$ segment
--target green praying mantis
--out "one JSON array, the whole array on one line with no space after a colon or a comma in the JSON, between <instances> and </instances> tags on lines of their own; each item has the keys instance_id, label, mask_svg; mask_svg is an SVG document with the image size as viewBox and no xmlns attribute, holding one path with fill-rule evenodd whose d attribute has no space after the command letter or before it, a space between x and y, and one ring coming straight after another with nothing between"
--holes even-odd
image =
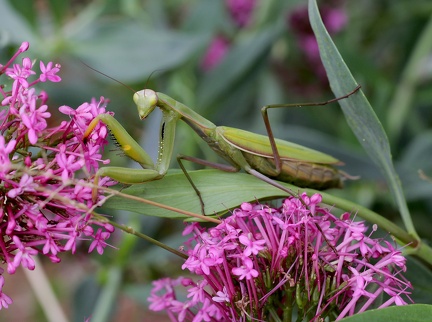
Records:
<instances>
[{"instance_id":1,"label":"green praying mantis","mask_svg":"<svg viewBox=\"0 0 432 322\"><path fill-rule=\"evenodd\" d=\"M156 165L150 157L114 117L108 114L101 114L92 121L84 133L84 137L88 137L99 121L107 125L124 154L140 164L143 169L133 169L121 167L103 167L97 172L95 180L96 185L100 177L107 176L121 183L128 184L135 184L142 183L163 178L168 170L173 151L176 125L179 120L183 120L187 124L220 156L230 164L215 163L194 157L181 155L177 157L180 166L200 200L202 213L205 214L204 204L200 192L191 179L181 161L186 160L225 171L236 172L242 170L274 186L291 195L295 196L294 192L280 184L276 180L291 183L297 186L313 188L321 190L341 187L343 178L348 176L334 166L342 164L336 158L318 151L290 142L274 138L267 113L268 109L275 108L325 105L349 97L359 90L359 86L345 96L318 103L292 104L281 104L264 106L261 110L267 132L267 136L225 126L217 126L185 105L162 93L156 92L150 89L145 89L134 93L133 100L137 106L140 119L144 119L158 106L162 112L158 154ZM98 193L96 189L94 196Z\"/></svg>"}]
</instances>

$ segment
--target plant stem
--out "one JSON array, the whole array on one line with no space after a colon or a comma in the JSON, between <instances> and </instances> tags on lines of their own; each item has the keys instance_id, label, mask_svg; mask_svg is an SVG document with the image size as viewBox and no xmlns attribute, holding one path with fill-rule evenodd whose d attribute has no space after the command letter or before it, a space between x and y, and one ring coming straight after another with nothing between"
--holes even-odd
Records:
<instances>
[{"instance_id":1,"label":"plant stem","mask_svg":"<svg viewBox=\"0 0 432 322\"><path fill-rule=\"evenodd\" d=\"M187 259L188 257L187 255L158 241L158 240L154 239L149 236L139 232L132 228L132 227L119 224L113 221L111 221L103 217L98 214L93 215L97 216L99 220L109 223L115 227L120 229L127 233L131 234L143 239L172 253L184 259Z\"/></svg>"}]
</instances>

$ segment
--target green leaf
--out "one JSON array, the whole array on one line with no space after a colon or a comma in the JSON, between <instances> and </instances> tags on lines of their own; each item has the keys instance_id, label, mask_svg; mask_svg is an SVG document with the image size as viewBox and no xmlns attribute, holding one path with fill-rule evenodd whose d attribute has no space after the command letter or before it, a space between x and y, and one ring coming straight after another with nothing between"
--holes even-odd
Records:
<instances>
[{"instance_id":1,"label":"green leaf","mask_svg":"<svg viewBox=\"0 0 432 322\"><path fill-rule=\"evenodd\" d=\"M269 198L286 197L286 193L248 174L242 173L230 173L217 170L200 170L188 172L193 181L200 191L205 205L205 210L207 215L224 213L229 209L235 208L243 202L259 200ZM191 186L182 172L176 173L168 173L163 179L141 184L133 185L121 191L124 193L195 213L200 214L201 210L199 200ZM145 215L174 218L185 218L185 215L170 211L134 200L130 200L120 196L115 196L107 201L103 206L112 209L121 209ZM297 187L287 184L283 184L297 192Z\"/></svg>"},{"instance_id":2,"label":"green leaf","mask_svg":"<svg viewBox=\"0 0 432 322\"><path fill-rule=\"evenodd\" d=\"M72 304L72 310L73 314L72 321L75 322L82 322L84 317L92 316L93 309L102 290L95 273L90 273L85 276L85 278L77 284L75 291L73 295Z\"/></svg>"},{"instance_id":3,"label":"green leaf","mask_svg":"<svg viewBox=\"0 0 432 322\"><path fill-rule=\"evenodd\" d=\"M398 176L393 166L389 143L385 132L381 124L376 115L362 91L360 91L346 99L340 100L339 103L345 115L347 121L357 138L370 157L380 168L383 172L401 213L406 228L413 236L417 236L406 202ZM321 19L316 2L315 0L309 0L309 13L310 21L318 42L321 58L328 76L331 88L336 97L343 96L350 92L358 85L330 37Z\"/></svg>"},{"instance_id":4,"label":"green leaf","mask_svg":"<svg viewBox=\"0 0 432 322\"><path fill-rule=\"evenodd\" d=\"M33 1L30 2L26 0L8 0L9 4L14 7L14 8L27 22L30 25L35 29L39 27L37 24L38 23L37 18L37 14L34 14L37 12L36 7L36 3ZM5 17L7 19L6 14L7 16L7 13L2 11L1 10L0 12L2 12L2 21Z\"/></svg>"},{"instance_id":5,"label":"green leaf","mask_svg":"<svg viewBox=\"0 0 432 322\"><path fill-rule=\"evenodd\" d=\"M104 205L105 208L124 210L144 215L171 218L191 219L195 213L201 215L201 209L198 197L182 172L168 173L163 179L140 184L133 185L121 191L122 195L117 195L108 199ZM201 194L204 202L206 215L221 215L245 202L251 202L282 198L286 198L287 194L281 190L251 175L244 173L231 173L210 169L188 172ZM310 196L316 193L320 193L323 199L323 203L348 212L356 213L360 217L380 227L394 236L403 243L413 243L415 239L391 221L368 209L347 200L336 197L328 193L307 188L300 188L287 183L277 181L278 183L290 189L294 192L300 194L304 192ZM421 244L419 251L420 256L427 257L432 253L427 245ZM185 214L178 211L186 211L194 214ZM155 202L159 205L152 205L147 202ZM166 209L167 206L175 209Z\"/></svg>"},{"instance_id":6,"label":"green leaf","mask_svg":"<svg viewBox=\"0 0 432 322\"><path fill-rule=\"evenodd\" d=\"M102 288L97 300L93 308L92 317L92 321L99 322L103 322L108 320L113 313L118 302L117 299L122 282L123 274L124 273L122 268L117 266L111 266L108 270L108 274L107 278L106 283Z\"/></svg>"},{"instance_id":7,"label":"green leaf","mask_svg":"<svg viewBox=\"0 0 432 322\"><path fill-rule=\"evenodd\" d=\"M418 174L419 168L428 176L430 176L432 172L432 164L430 161L432 158L432 131L425 131L414 137L403 150L396 165L402 181L406 197L408 201L423 199L429 199L432 194L432 185L430 181L422 179ZM426 226L419 225L419 218L416 218L417 227L420 227L424 230ZM425 212L425 218L430 222L429 217Z\"/></svg>"},{"instance_id":8,"label":"green leaf","mask_svg":"<svg viewBox=\"0 0 432 322\"><path fill-rule=\"evenodd\" d=\"M418 304L413 305L399 306L394 306L386 308L380 309L372 310L343 319L340 321L349 322L370 322L381 321L404 322L419 322L430 321L432 314L432 305Z\"/></svg>"},{"instance_id":9,"label":"green leaf","mask_svg":"<svg viewBox=\"0 0 432 322\"><path fill-rule=\"evenodd\" d=\"M36 41L37 30L32 28L32 21L25 20L27 14L17 11L16 8L19 4L14 1L0 1L0 10L1 14L0 25L0 30L2 37L1 46L5 45L5 40L9 40L15 44L19 46L20 42L27 41L31 44ZM27 9L32 10L32 5L35 3L31 2L27 5L21 5L23 7L28 7ZM34 20L34 11L31 11L33 18L30 20ZM7 46L9 44L6 42Z\"/></svg>"},{"instance_id":10,"label":"green leaf","mask_svg":"<svg viewBox=\"0 0 432 322\"><path fill-rule=\"evenodd\" d=\"M49 5L52 16L56 23L56 28L61 28L62 22L63 24L64 19L66 19L68 15L67 15L71 10L71 3L67 1L49 0L48 1Z\"/></svg>"},{"instance_id":11,"label":"green leaf","mask_svg":"<svg viewBox=\"0 0 432 322\"><path fill-rule=\"evenodd\" d=\"M281 198L286 198L287 194L281 190L247 173L231 173L213 169L207 169L188 172L201 194L204 202L206 215L224 214L230 209L237 207L242 203ZM132 200L121 195L112 197L104 204L105 208L124 210L146 215L171 218L186 218L186 215L156 206L144 203L145 199L161 204L197 214L201 214L199 199L184 175L181 171L171 171L163 179L140 184L133 185L120 192L135 197L140 200ZM323 202L349 212L356 212L360 217L378 225L398 238L407 242L413 241L411 237L394 223L379 215L359 205L323 192L312 189L300 188L287 183L277 181L282 185L299 194L305 192L310 196L315 193L320 193L323 198Z\"/></svg>"}]
</instances>

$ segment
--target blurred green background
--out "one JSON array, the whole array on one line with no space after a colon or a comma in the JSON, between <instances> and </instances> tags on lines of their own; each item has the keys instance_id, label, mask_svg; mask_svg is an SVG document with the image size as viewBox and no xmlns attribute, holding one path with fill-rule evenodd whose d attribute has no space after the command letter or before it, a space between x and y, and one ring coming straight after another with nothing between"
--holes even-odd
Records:
<instances>
[{"instance_id":1,"label":"blurred green background","mask_svg":"<svg viewBox=\"0 0 432 322\"><path fill-rule=\"evenodd\" d=\"M155 113L143 123L138 118L130 89L88 68L87 64L136 90L150 88L164 93L189 106L218 125L228 125L259 133L265 133L260 111L260 106L275 103L317 102L333 98L310 38L311 34L304 10L307 1L265 0L226 1L222 0L102 0L98 1L26 0L0 0L0 59L3 64L23 41L30 41L30 50L23 57L60 63L62 82L58 84L43 84L50 97L51 112L63 104L76 107L92 98L103 96L110 99L109 108L151 155L156 156L160 115ZM419 234L427 240L431 239L432 184L418 177L418 169L432 177L432 2L428 0L379 0L345 1L318 1L324 20L339 50L365 93L388 134L395 163ZM107 248L103 256L86 256L87 244L83 246L79 255L62 254L62 263L55 265L43 262L63 307L71 321L83 321L97 304L98 292L104 292L115 276L120 276L114 287L118 296L106 320L151 321L155 318L145 311L150 281L157 277L179 274L180 260L146 243L119 234L110 242L121 250ZM269 112L275 136L334 155L345 163L343 170L362 179L346 183L346 188L334 193L370 208L396 222L399 216L379 171L371 162L350 130L337 104L323 106L285 109ZM0 311L0 320L29 321L46 321L45 317L25 280L15 276L6 276L5 292L16 301L9 309ZM139 218L135 215L115 214L118 221L134 225L138 229L177 248L182 242L181 223L149 217ZM217 161L216 156L187 125L178 124L175 153L198 156ZM425 284L415 295L418 302L428 303L432 301L427 295L432 286ZM131 165L128 160L112 152L113 146L107 150L115 165ZM409 262L420 270L420 263ZM178 167L174 159L171 166Z\"/></svg>"}]
</instances>

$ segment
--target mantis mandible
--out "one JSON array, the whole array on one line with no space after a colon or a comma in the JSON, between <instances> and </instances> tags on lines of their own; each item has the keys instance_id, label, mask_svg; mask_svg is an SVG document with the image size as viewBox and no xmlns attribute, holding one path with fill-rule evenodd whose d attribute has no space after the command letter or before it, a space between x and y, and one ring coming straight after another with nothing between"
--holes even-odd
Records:
<instances>
[{"instance_id":1,"label":"mantis mandible","mask_svg":"<svg viewBox=\"0 0 432 322\"><path fill-rule=\"evenodd\" d=\"M150 157L128 133L114 117L108 114L101 114L94 119L85 132L84 137L88 136L99 121L105 123L111 131L118 144L126 155L141 165L143 169L133 169L117 167L105 167L100 169L96 175L96 183L99 177L108 176L119 182L127 184L134 184L161 179L167 172L172 156L177 121L182 120L187 124L220 156L230 165L216 163L188 156L177 156L179 164L192 186L200 200L202 211L204 215L204 203L198 189L190 178L180 160L186 160L225 171L237 172L242 169L248 173L294 196L294 192L280 184L276 180L291 183L300 187L307 187L321 190L331 188L342 187L342 179L345 175L333 166L341 164L338 160L331 156L287 141L275 139L272 132L267 113L268 109L274 108L325 105L348 97L359 90L359 86L345 96L318 103L268 105L261 109L268 136L258 134L234 128L222 126L217 126L185 105L162 93L158 93L150 89L145 89L135 93L133 99L138 109L139 118L144 119L158 106L162 111L158 157L155 165Z\"/></svg>"}]
</instances>

